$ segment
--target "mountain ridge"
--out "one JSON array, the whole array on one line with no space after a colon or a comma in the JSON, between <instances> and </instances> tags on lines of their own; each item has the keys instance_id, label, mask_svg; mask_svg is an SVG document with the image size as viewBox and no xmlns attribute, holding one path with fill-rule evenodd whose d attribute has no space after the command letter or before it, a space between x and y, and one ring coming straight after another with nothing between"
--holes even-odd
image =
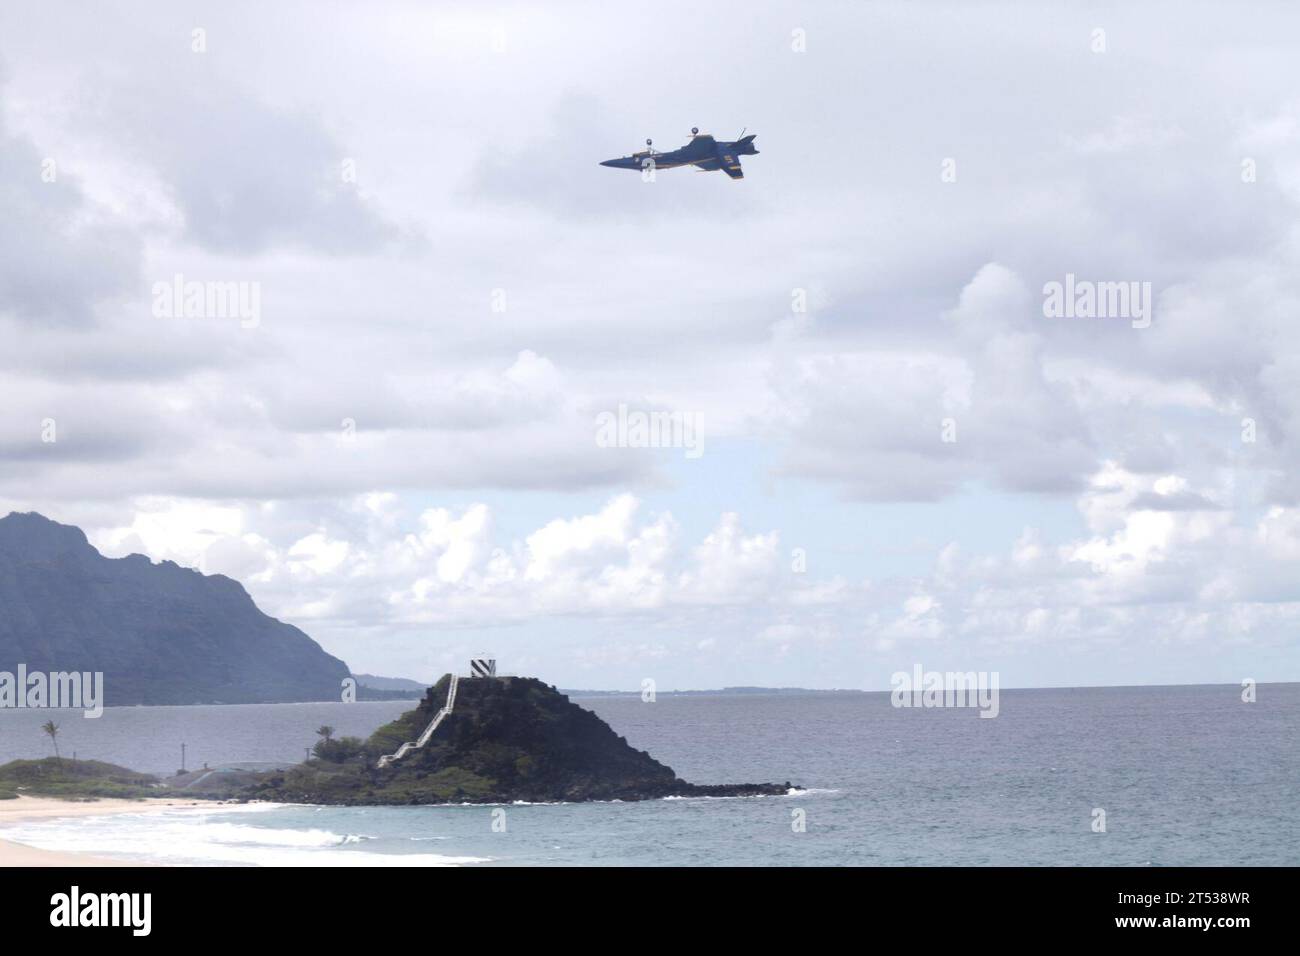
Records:
<instances>
[{"instance_id":1,"label":"mountain ridge","mask_svg":"<svg viewBox=\"0 0 1300 956\"><path fill-rule=\"evenodd\" d=\"M298 628L264 614L240 582L222 574L209 575L167 560L155 563L141 553L110 559L94 548L80 528L56 522L35 512L13 512L0 520L0 670L25 663L29 671L103 671L107 705L294 702L338 699L350 669Z\"/></svg>"}]
</instances>

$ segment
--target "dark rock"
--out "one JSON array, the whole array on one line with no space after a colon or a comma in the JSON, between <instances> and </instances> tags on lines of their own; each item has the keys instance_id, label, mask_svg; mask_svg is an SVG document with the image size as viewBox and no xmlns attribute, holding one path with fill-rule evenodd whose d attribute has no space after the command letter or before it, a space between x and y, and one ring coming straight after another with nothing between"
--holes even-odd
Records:
<instances>
[{"instance_id":1,"label":"dark rock","mask_svg":"<svg viewBox=\"0 0 1300 956\"><path fill-rule=\"evenodd\" d=\"M602 720L538 679L513 677L461 680L453 713L443 720L426 746L383 768L376 767L379 756L395 752L404 741L417 739L446 701L450 678L445 677L428 691L418 707L377 731L366 744L364 755L338 764L316 759L287 772L279 785L264 785L245 796L278 801L335 804L407 804L639 800L669 797L729 797L786 794L791 785L761 784L698 785L681 780L672 769L631 746Z\"/></svg>"}]
</instances>

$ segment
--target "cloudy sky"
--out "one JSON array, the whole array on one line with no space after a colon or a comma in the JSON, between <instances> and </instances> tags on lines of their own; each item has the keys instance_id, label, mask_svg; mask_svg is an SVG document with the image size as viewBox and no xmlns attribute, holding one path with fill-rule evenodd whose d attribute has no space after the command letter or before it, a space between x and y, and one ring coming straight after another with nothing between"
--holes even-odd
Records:
<instances>
[{"instance_id":1,"label":"cloudy sky","mask_svg":"<svg viewBox=\"0 0 1300 956\"><path fill-rule=\"evenodd\" d=\"M1003 686L1300 680L1300 10L1262 3L1235 17L1213 7L970 3L347 4L8 3L0 25L0 512L33 510L82 527L106 555L138 552L238 578L267 612L298 625L359 671L431 679L479 650L495 651L503 670L581 687L768 685L885 688L896 669L999 670ZM758 133L743 182L681 168L643 177L597 165L645 142L674 149L695 125L724 139ZM1066 279L1151 283L1151 320L1044 316L1044 285ZM670 413L698 428L697 448L607 447L595 423L620 408ZM257 290L258 316L167 314L158 297L176 278Z\"/></svg>"}]
</instances>

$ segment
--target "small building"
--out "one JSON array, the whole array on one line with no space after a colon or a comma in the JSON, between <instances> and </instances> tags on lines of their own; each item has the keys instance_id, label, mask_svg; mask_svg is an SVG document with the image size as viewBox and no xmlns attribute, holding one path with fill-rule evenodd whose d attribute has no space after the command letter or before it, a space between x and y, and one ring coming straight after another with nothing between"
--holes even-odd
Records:
<instances>
[{"instance_id":1,"label":"small building","mask_svg":"<svg viewBox=\"0 0 1300 956\"><path fill-rule=\"evenodd\" d=\"M470 665L470 678L484 678L496 676L496 659L486 656L471 658Z\"/></svg>"}]
</instances>

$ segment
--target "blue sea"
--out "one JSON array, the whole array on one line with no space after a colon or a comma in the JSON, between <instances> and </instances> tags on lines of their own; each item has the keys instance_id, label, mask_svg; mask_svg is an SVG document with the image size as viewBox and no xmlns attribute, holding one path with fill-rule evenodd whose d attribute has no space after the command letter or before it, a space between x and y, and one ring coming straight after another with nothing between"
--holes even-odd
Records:
<instances>
[{"instance_id":1,"label":"blue sea","mask_svg":"<svg viewBox=\"0 0 1300 956\"><path fill-rule=\"evenodd\" d=\"M1257 702L1243 703L1238 685L1002 690L998 717L980 718L977 710L892 708L888 693L802 693L686 696L573 698L688 780L704 783L790 781L801 788L788 796L729 799L676 799L631 803L371 808L244 805L21 823L0 830L0 837L46 848L182 864L259 865L1297 865L1300 857L1300 684L1259 685ZM339 734L364 735L414 705L402 702L109 708L98 721L59 711L61 751L155 772L173 772L185 741L188 767L300 761L319 724L332 724ZM49 740L39 730L49 711L0 711L0 761L49 755ZM1093 832L1098 810L1104 811L1105 832Z\"/></svg>"}]
</instances>

